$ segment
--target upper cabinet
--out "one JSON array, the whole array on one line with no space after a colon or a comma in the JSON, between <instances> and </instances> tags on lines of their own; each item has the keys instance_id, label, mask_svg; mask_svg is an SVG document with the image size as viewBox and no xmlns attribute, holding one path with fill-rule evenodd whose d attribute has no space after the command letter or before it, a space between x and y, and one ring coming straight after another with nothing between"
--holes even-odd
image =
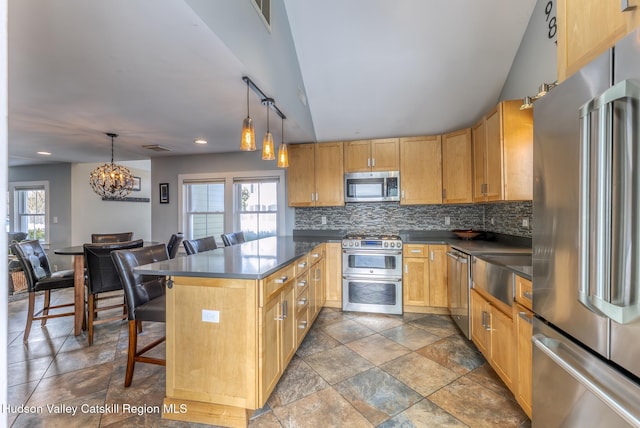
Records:
<instances>
[{"instance_id":1,"label":"upper cabinet","mask_svg":"<svg viewBox=\"0 0 640 428\"><path fill-rule=\"evenodd\" d=\"M557 40L558 46L557 53L558 57L558 81L562 81L593 60L629 32L640 25L640 0L628 0L629 6L636 6L626 11L622 10L621 1L603 0L560 0L558 4L557 14L558 32Z\"/></svg>"},{"instance_id":2,"label":"upper cabinet","mask_svg":"<svg viewBox=\"0 0 640 428\"><path fill-rule=\"evenodd\" d=\"M400 138L400 151L401 205L424 204L442 204L442 137L438 136L429 136Z\"/></svg>"},{"instance_id":3,"label":"upper cabinet","mask_svg":"<svg viewBox=\"0 0 640 428\"><path fill-rule=\"evenodd\" d=\"M344 173L358 172L381 171L394 171L399 170L399 138L390 138L388 139L364 140L346 142L344 146Z\"/></svg>"},{"instance_id":4,"label":"upper cabinet","mask_svg":"<svg viewBox=\"0 0 640 428\"><path fill-rule=\"evenodd\" d=\"M502 101L477 124L473 128L474 185L473 202L507 200L532 200L532 172L533 118L531 109L520 110L521 100Z\"/></svg>"},{"instance_id":5,"label":"upper cabinet","mask_svg":"<svg viewBox=\"0 0 640 428\"><path fill-rule=\"evenodd\" d=\"M343 142L332 142L316 144L290 144L289 148L288 189L288 205L294 207L344 206L343 157Z\"/></svg>"},{"instance_id":6,"label":"upper cabinet","mask_svg":"<svg viewBox=\"0 0 640 428\"><path fill-rule=\"evenodd\" d=\"M462 203L468 203L472 202L472 189L473 177L471 128L461 130L442 135L442 189L443 203L453 204Z\"/></svg>"}]
</instances>

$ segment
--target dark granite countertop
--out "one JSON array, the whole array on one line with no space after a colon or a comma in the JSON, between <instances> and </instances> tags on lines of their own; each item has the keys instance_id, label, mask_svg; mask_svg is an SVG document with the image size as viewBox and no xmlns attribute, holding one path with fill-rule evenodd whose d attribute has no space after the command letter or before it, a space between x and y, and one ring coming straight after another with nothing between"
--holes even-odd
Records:
<instances>
[{"instance_id":1,"label":"dark granite countertop","mask_svg":"<svg viewBox=\"0 0 640 428\"><path fill-rule=\"evenodd\" d=\"M153 275L163 275L217 278L253 279L261 279L266 277L300 257L308 253L317 245L327 241L315 238L285 236L283 237L270 237L196 254L141 266L134 269L137 273Z\"/></svg>"}]
</instances>

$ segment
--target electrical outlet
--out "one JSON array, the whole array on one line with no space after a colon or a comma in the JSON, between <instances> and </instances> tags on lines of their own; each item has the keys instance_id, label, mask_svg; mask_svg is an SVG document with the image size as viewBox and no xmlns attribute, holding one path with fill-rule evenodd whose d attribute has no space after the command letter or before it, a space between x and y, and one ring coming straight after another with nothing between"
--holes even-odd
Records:
<instances>
[{"instance_id":1,"label":"electrical outlet","mask_svg":"<svg viewBox=\"0 0 640 428\"><path fill-rule=\"evenodd\" d=\"M327 217L325 216L321 216L321 221L322 225L326 225L327 223Z\"/></svg>"},{"instance_id":2,"label":"electrical outlet","mask_svg":"<svg viewBox=\"0 0 640 428\"><path fill-rule=\"evenodd\" d=\"M53 266L53 271L56 272L58 271L58 266L59 265L55 264Z\"/></svg>"},{"instance_id":3,"label":"electrical outlet","mask_svg":"<svg viewBox=\"0 0 640 428\"><path fill-rule=\"evenodd\" d=\"M219 318L220 314L219 311L202 309L202 322L219 323Z\"/></svg>"},{"instance_id":4,"label":"electrical outlet","mask_svg":"<svg viewBox=\"0 0 640 428\"><path fill-rule=\"evenodd\" d=\"M495 225L495 219L492 217L490 220L491 225Z\"/></svg>"},{"instance_id":5,"label":"electrical outlet","mask_svg":"<svg viewBox=\"0 0 640 428\"><path fill-rule=\"evenodd\" d=\"M446 226L450 225L450 218L449 216L445 216L444 221L445 225L448 225Z\"/></svg>"},{"instance_id":6,"label":"electrical outlet","mask_svg":"<svg viewBox=\"0 0 640 428\"><path fill-rule=\"evenodd\" d=\"M525 227L529 227L529 219L525 218L522 221L522 226Z\"/></svg>"}]
</instances>

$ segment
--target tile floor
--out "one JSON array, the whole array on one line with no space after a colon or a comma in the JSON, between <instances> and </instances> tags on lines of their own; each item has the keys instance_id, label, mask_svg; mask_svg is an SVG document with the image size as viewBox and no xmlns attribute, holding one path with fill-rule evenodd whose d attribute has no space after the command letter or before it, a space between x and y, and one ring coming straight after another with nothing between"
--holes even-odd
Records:
<instances>
[{"instance_id":1,"label":"tile floor","mask_svg":"<svg viewBox=\"0 0 640 428\"><path fill-rule=\"evenodd\" d=\"M250 427L523 427L531 424L509 392L473 345L461 336L448 316L409 314L397 316L343 312L325 307L317 319L264 408L255 412ZM94 346L88 347L85 334L77 337L72 335L72 318L49 319L46 328L34 323L28 345L22 343L26 309L26 299L9 303L8 393L11 406L25 405L37 413L8 413L9 425L15 427L185 427L206 426L163 420L153 407L162 405L165 376L163 367L137 363L132 386L123 388L127 341L126 323L108 323L96 327ZM140 340L141 344L163 334L163 325L148 324ZM61 405L78 406L77 415L61 411ZM57 299L70 299L69 289L55 293ZM120 412L112 412L117 403Z\"/></svg>"}]
</instances>

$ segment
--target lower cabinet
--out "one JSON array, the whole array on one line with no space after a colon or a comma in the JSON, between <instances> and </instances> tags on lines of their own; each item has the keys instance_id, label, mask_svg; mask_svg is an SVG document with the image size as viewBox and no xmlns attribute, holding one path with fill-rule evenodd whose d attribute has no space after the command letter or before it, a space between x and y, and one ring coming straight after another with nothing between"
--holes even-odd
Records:
<instances>
[{"instance_id":1,"label":"lower cabinet","mask_svg":"<svg viewBox=\"0 0 640 428\"><path fill-rule=\"evenodd\" d=\"M516 350L514 332L514 324L511 312L505 314L506 308L499 309L503 306L498 302L492 302L490 297L483 295L471 288L471 335L473 341L508 388L513 391L516 372Z\"/></svg>"},{"instance_id":2,"label":"lower cabinet","mask_svg":"<svg viewBox=\"0 0 640 428\"><path fill-rule=\"evenodd\" d=\"M446 308L448 303L447 284L447 265L446 256L447 246L439 244L405 244L403 252L403 303L405 312L420 312L422 308Z\"/></svg>"},{"instance_id":3,"label":"lower cabinet","mask_svg":"<svg viewBox=\"0 0 640 428\"><path fill-rule=\"evenodd\" d=\"M517 341L517 372L518 378L517 387L514 393L517 401L528 416L532 418L532 324L533 312L517 303L515 309L517 313L516 321Z\"/></svg>"},{"instance_id":4,"label":"lower cabinet","mask_svg":"<svg viewBox=\"0 0 640 428\"><path fill-rule=\"evenodd\" d=\"M324 282L325 289L324 302L325 300L324 306L335 308L342 308L342 252L341 243L330 242L325 244L325 259Z\"/></svg>"}]
</instances>

